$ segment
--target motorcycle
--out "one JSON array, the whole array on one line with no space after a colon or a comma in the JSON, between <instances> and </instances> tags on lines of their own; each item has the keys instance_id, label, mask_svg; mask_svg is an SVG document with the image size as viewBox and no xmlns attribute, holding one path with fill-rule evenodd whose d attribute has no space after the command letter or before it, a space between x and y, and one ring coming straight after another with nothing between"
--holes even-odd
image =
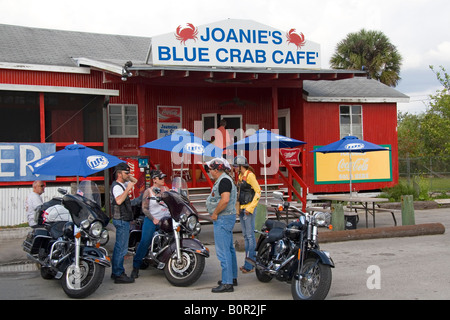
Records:
<instances>
[{"instance_id":1,"label":"motorcycle","mask_svg":"<svg viewBox=\"0 0 450 320\"><path fill-rule=\"evenodd\" d=\"M320 300L325 299L331 286L332 278L331 268L334 268L334 264L328 252L320 250L318 242L318 227L328 226L331 218L329 213L318 212L312 215L301 211L285 201L281 192L274 192L275 198L281 201L282 205L274 205L278 218L280 213L290 210L297 212L299 219L286 225L283 221L267 220L261 231L255 230L260 236L257 243L255 260L247 258L248 262L255 266L256 275L259 281L268 282L275 278L280 281L291 283L291 292L294 300Z\"/></svg>"},{"instance_id":2,"label":"motorcycle","mask_svg":"<svg viewBox=\"0 0 450 320\"><path fill-rule=\"evenodd\" d=\"M111 266L107 251L99 243L108 239L108 232L105 228L109 221L109 217L102 211L100 205L94 200L101 199L96 184L90 181L82 181L79 187L79 193L74 195L68 194L66 189L61 188L57 190L63 197L56 197L36 209L39 224L28 234L22 246L29 259L39 264L42 278L47 279L60 279L63 290L70 298L84 298L95 292L102 282L105 274L105 267Z\"/></svg>"},{"instance_id":3,"label":"motorcycle","mask_svg":"<svg viewBox=\"0 0 450 320\"><path fill-rule=\"evenodd\" d=\"M202 274L205 266L205 258L209 258L209 251L199 240L194 237L200 233L201 227L196 209L190 204L186 180L179 177L175 177L172 183L172 190L162 192L160 197L150 197L142 201L153 199L169 209L170 217L166 217L160 220L160 227L155 233L149 248L148 253L144 258L141 269L151 266L164 271L166 278L172 285L184 287L192 284L197 281ZM129 252L135 253L139 244L143 219L143 215L135 220L134 226L130 231Z\"/></svg>"}]
</instances>

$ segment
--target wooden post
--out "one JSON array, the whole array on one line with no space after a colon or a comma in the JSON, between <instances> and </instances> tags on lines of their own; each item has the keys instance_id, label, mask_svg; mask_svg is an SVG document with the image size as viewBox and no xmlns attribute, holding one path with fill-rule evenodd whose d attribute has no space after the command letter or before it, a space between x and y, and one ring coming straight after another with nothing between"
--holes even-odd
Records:
<instances>
[{"instance_id":1,"label":"wooden post","mask_svg":"<svg viewBox=\"0 0 450 320\"><path fill-rule=\"evenodd\" d=\"M45 128L45 97L43 92L40 92L39 95L40 115L40 141L41 143L45 143L46 142L45 139L46 138L45 133L46 135Z\"/></svg>"},{"instance_id":2,"label":"wooden post","mask_svg":"<svg viewBox=\"0 0 450 320\"><path fill-rule=\"evenodd\" d=\"M411 195L402 195L401 198L402 221L402 225L415 225L415 218L414 207L413 196Z\"/></svg>"},{"instance_id":3,"label":"wooden post","mask_svg":"<svg viewBox=\"0 0 450 320\"><path fill-rule=\"evenodd\" d=\"M341 231L345 229L345 225L344 210L343 205L342 203L333 201L331 208L332 216L331 222L333 227L333 231Z\"/></svg>"}]
</instances>

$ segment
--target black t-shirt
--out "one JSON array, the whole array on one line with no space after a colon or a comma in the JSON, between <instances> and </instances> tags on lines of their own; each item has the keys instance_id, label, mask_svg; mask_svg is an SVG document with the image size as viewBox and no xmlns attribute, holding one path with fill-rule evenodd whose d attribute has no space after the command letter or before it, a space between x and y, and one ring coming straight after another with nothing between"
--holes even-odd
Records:
<instances>
[{"instance_id":1,"label":"black t-shirt","mask_svg":"<svg viewBox=\"0 0 450 320\"><path fill-rule=\"evenodd\" d=\"M232 183L229 179L225 178L224 178L220 181L219 186L219 192L220 196L223 192L230 192L231 194L232 188Z\"/></svg>"}]
</instances>

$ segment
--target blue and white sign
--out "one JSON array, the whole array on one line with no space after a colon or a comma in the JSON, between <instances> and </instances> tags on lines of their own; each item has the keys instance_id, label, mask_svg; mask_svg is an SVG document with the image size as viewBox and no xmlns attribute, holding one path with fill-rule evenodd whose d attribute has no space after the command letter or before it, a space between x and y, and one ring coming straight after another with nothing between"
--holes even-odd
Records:
<instances>
[{"instance_id":1,"label":"blue and white sign","mask_svg":"<svg viewBox=\"0 0 450 320\"><path fill-rule=\"evenodd\" d=\"M55 144L47 143L0 143L0 182L27 181L33 181L37 179L44 180L54 180L57 178L53 175L41 175L38 177L34 175L28 166L28 164L55 152L56 149Z\"/></svg>"},{"instance_id":2,"label":"blue and white sign","mask_svg":"<svg viewBox=\"0 0 450 320\"><path fill-rule=\"evenodd\" d=\"M228 19L223 21L197 27L190 23L178 26L173 33L152 37L151 52L151 59L150 63L156 66L198 66L221 67L271 68L321 69L321 60L320 45L311 41L300 32L293 28L287 31L283 31L249 20Z\"/></svg>"}]
</instances>

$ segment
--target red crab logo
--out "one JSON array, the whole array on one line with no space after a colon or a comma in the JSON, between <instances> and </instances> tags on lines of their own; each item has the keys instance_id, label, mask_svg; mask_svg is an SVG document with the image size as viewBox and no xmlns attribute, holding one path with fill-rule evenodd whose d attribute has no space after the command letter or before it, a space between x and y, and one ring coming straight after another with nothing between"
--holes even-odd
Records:
<instances>
[{"instance_id":1,"label":"red crab logo","mask_svg":"<svg viewBox=\"0 0 450 320\"><path fill-rule=\"evenodd\" d=\"M292 43L296 45L298 50L299 49L306 43L303 33L297 33L295 29L291 29L290 31L286 33L287 40L288 44Z\"/></svg>"},{"instance_id":2,"label":"red crab logo","mask_svg":"<svg viewBox=\"0 0 450 320\"><path fill-rule=\"evenodd\" d=\"M184 27L180 25L179 25L176 30L175 36L177 40L180 40L181 44L185 45L186 41L191 39L195 41L197 39L198 31L198 30L193 24L189 23Z\"/></svg>"}]
</instances>

